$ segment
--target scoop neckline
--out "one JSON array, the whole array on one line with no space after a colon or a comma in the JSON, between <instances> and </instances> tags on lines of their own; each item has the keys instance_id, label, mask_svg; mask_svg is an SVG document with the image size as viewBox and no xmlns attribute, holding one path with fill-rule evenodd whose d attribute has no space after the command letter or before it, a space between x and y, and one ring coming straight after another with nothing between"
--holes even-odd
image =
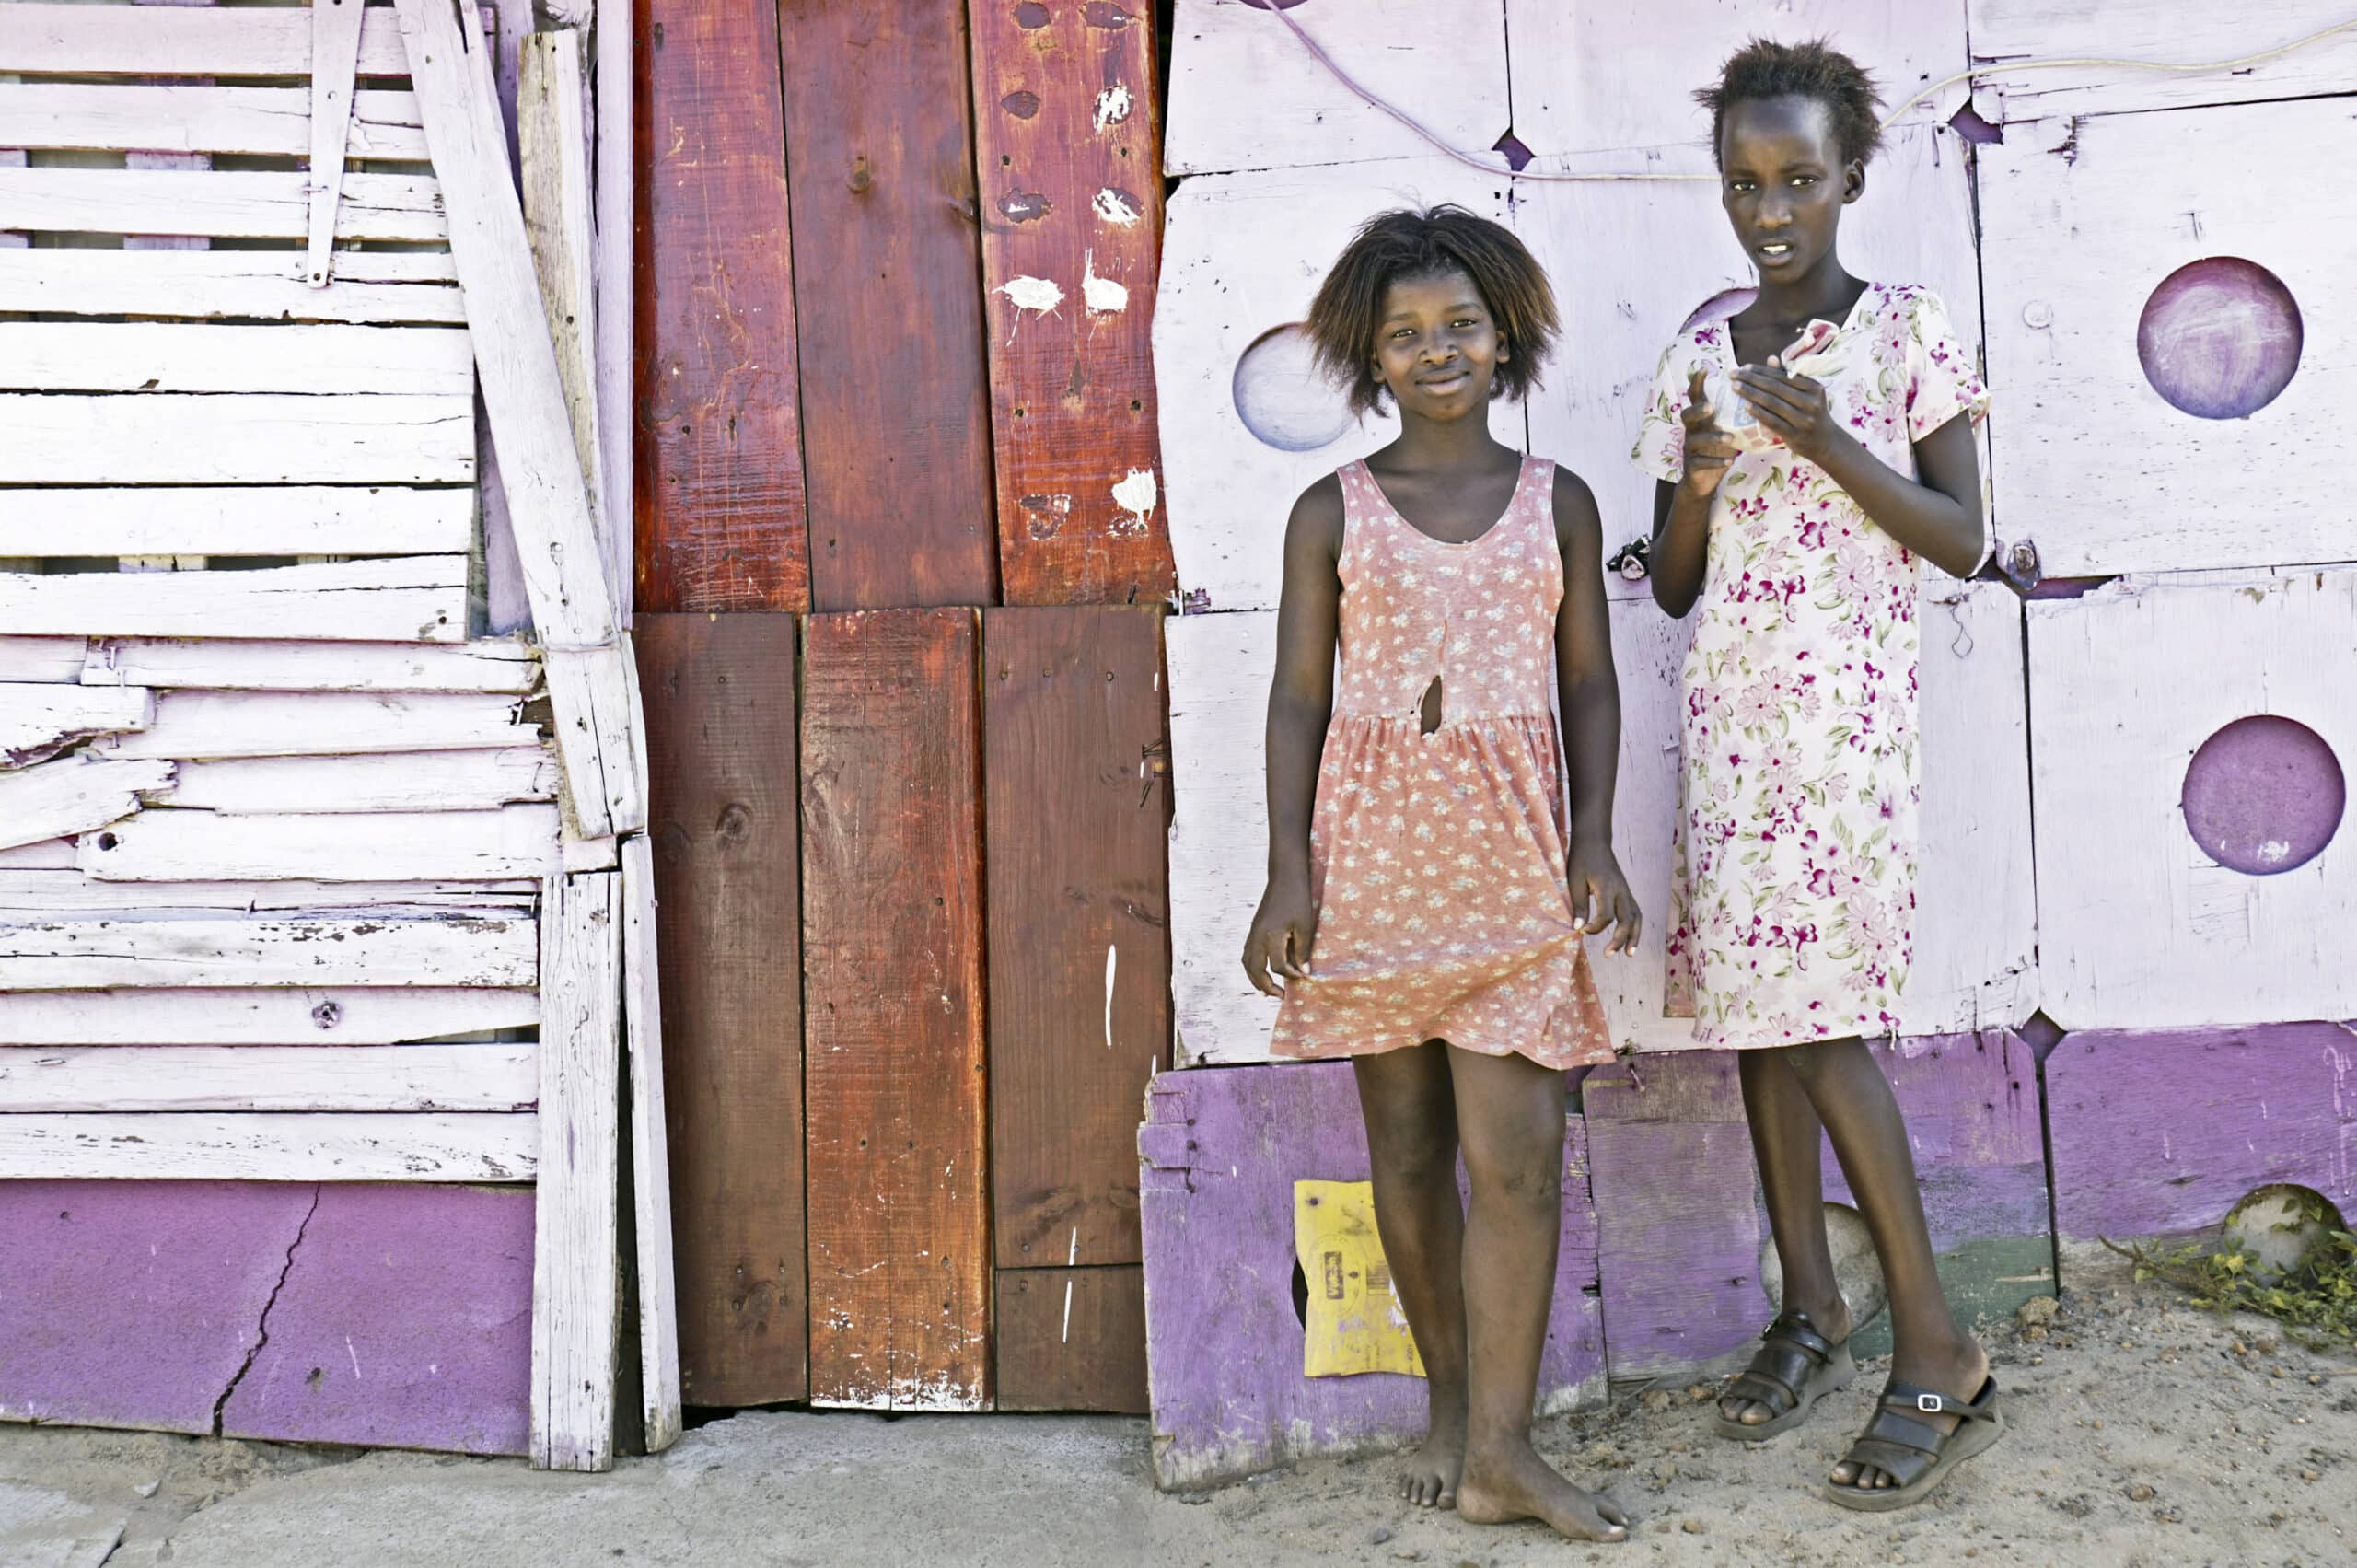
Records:
<instances>
[{"instance_id":1,"label":"scoop neckline","mask_svg":"<svg viewBox=\"0 0 2357 1568\"><path fill-rule=\"evenodd\" d=\"M1419 540L1439 548L1456 550L1469 549L1485 542L1499 532L1521 501L1536 461L1532 454L1522 453L1515 484L1504 509L1480 533L1467 540L1447 540L1430 535L1399 512L1364 459L1358 459L1357 466L1376 496L1384 512Z\"/></svg>"},{"instance_id":2,"label":"scoop neckline","mask_svg":"<svg viewBox=\"0 0 2357 1568\"><path fill-rule=\"evenodd\" d=\"M1825 322L1839 333L1850 331L1868 299L1883 292L1886 285L1870 280L1839 323ZM1722 357L1736 368L1746 367L1736 353L1734 342L1734 329L1731 315L1708 324L1722 329L1718 346ZM1802 327L1800 335L1805 335L1808 327L1825 319L1814 317Z\"/></svg>"}]
</instances>

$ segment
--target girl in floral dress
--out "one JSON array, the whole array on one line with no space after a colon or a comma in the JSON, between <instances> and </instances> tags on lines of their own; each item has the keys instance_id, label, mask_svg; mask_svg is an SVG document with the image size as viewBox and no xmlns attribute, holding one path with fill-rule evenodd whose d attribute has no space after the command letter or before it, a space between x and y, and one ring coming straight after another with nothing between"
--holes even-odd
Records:
<instances>
[{"instance_id":1,"label":"girl in floral dress","mask_svg":"<svg viewBox=\"0 0 2357 1568\"><path fill-rule=\"evenodd\" d=\"M1527 1438L1559 1242L1566 1068L1608 1061L1613 1053L1581 941L1617 920L1616 947L1634 946L1639 918L1609 845L1620 714L1602 589L1599 519L1589 487L1569 472L1497 443L1488 430L1492 399L1534 388L1557 329L1545 274L1510 231L1457 208L1380 215L1353 238L1322 285L1307 322L1323 363L1349 386L1354 410L1397 401L1399 439L1305 492L1287 524L1276 665L1266 731L1271 873L1243 957L1253 984L1283 999L1271 1047L1281 1055L1353 1060L1365 1124L1379 1236L1428 1380L1431 1432L1401 1477L1401 1495L1486 1524L1535 1517L1576 1539L1625 1539L1626 1515L1550 1469ZM1460 1150L1472 1189L1469 1218L1455 1175Z\"/></svg>"},{"instance_id":2,"label":"girl in floral dress","mask_svg":"<svg viewBox=\"0 0 2357 1568\"><path fill-rule=\"evenodd\" d=\"M1819 1140L1828 1133L1872 1235L1887 1279L1895 1341L1891 1382L1865 1431L1827 1481L1834 1503L1875 1512L1910 1504L2003 1431L1985 1354L1956 1324L1938 1284L1902 1115L1864 1040L1893 1035L1912 940L1917 830L1917 600L1921 560L1970 576L1990 554L1973 435L1987 397L1937 298L1918 286L1864 282L1843 270L1836 245L1841 210L1861 196L1879 133L1871 82L1854 62L1826 46L1752 42L1699 98L1712 110L1724 208L1760 277L1756 299L1729 318L1689 326L1664 354L1634 457L1659 482L1649 564L1655 598L1674 616L1697 615L1682 683L1681 796L1674 874L1667 1011L1694 1018L1698 1043L1738 1051L1746 1108L1784 1281L1783 1310L1718 1408L1721 1434L1756 1441L1800 1423L1821 1395L1851 1379L1850 1317L1837 1286L1824 1224Z\"/></svg>"}]
</instances>

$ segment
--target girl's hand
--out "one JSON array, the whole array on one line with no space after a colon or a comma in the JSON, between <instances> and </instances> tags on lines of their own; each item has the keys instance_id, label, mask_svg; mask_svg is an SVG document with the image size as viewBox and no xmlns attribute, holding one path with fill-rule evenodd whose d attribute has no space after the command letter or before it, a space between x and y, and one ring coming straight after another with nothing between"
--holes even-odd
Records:
<instances>
[{"instance_id":1,"label":"girl's hand","mask_svg":"<svg viewBox=\"0 0 2357 1568\"><path fill-rule=\"evenodd\" d=\"M1618 928L1604 950L1607 954L1633 952L1642 928L1642 912L1608 844L1585 845L1573 844L1570 857L1569 880L1574 915L1587 935L1603 931L1608 923Z\"/></svg>"},{"instance_id":2,"label":"girl's hand","mask_svg":"<svg viewBox=\"0 0 2357 1568\"><path fill-rule=\"evenodd\" d=\"M1713 496L1740 451L1727 433L1716 423L1715 412L1705 392L1703 372L1698 368L1691 373L1688 389L1688 407L1680 413L1684 428L1684 474L1680 484L1691 494L1706 499Z\"/></svg>"},{"instance_id":3,"label":"girl's hand","mask_svg":"<svg viewBox=\"0 0 2357 1568\"><path fill-rule=\"evenodd\" d=\"M1317 924L1317 912L1306 880L1271 880L1252 921L1243 954L1244 969L1253 987L1267 995L1282 997L1284 987L1271 974L1290 980L1305 978Z\"/></svg>"},{"instance_id":4,"label":"girl's hand","mask_svg":"<svg viewBox=\"0 0 2357 1568\"><path fill-rule=\"evenodd\" d=\"M1795 455L1822 465L1834 444L1845 434L1829 412L1822 384L1806 377L1787 374L1773 358L1764 366L1743 366L1735 373L1736 390L1754 411L1760 424L1782 440Z\"/></svg>"}]
</instances>

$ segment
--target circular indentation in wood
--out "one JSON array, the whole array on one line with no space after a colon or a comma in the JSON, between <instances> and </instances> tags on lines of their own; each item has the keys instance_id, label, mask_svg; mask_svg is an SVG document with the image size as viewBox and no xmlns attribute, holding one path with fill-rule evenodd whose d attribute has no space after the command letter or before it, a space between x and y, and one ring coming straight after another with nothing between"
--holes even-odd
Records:
<instances>
[{"instance_id":1,"label":"circular indentation in wood","mask_svg":"<svg viewBox=\"0 0 2357 1568\"><path fill-rule=\"evenodd\" d=\"M2293 378L2305 339L2300 309L2288 288L2270 271L2240 257L2212 257L2189 263L2166 276L2148 298L2138 324L2138 357L2152 386L2173 406L2198 418L2246 418L2274 400Z\"/></svg>"},{"instance_id":2,"label":"circular indentation in wood","mask_svg":"<svg viewBox=\"0 0 2357 1568\"><path fill-rule=\"evenodd\" d=\"M2195 753L2184 775L2181 804L2187 829L2197 843L2220 865L2253 876L2282 874L2305 864L2325 849L2338 829L2346 803L2346 782L2340 761L2325 739L2299 722L2275 715L2256 715L2233 721L2212 735Z\"/></svg>"},{"instance_id":3,"label":"circular indentation in wood","mask_svg":"<svg viewBox=\"0 0 2357 1568\"><path fill-rule=\"evenodd\" d=\"M1344 392L1317 366L1311 338L1303 323L1287 323L1262 334L1239 357L1231 381L1234 403L1246 427L1263 443L1283 451L1310 451L1328 446L1347 433L1354 424Z\"/></svg>"},{"instance_id":4,"label":"circular indentation in wood","mask_svg":"<svg viewBox=\"0 0 2357 1568\"><path fill-rule=\"evenodd\" d=\"M1851 1313L1853 1331L1878 1315L1886 1303L1887 1292L1881 1268L1864 1221L1855 1208L1830 1201L1825 1204L1827 1232L1839 1290ZM1782 1311L1782 1278L1781 1260L1771 1237L1762 1242L1759 1259L1759 1280L1772 1308Z\"/></svg>"}]
</instances>

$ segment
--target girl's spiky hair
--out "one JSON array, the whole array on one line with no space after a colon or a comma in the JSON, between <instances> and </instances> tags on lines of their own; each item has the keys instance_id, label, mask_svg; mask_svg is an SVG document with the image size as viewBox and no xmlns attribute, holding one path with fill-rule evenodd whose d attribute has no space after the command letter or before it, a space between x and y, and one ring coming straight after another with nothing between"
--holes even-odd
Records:
<instances>
[{"instance_id":1,"label":"girl's spiky hair","mask_svg":"<svg viewBox=\"0 0 2357 1568\"><path fill-rule=\"evenodd\" d=\"M1396 282L1460 272L1472 281L1512 353L1497 368L1492 396L1521 398L1538 386L1560 325L1552 291L1543 269L1511 230L1452 203L1426 209L1402 209L1377 214L1360 227L1329 272L1313 303L1306 324L1319 366L1347 387L1351 411L1361 414L1379 409L1387 389L1373 369L1387 290Z\"/></svg>"},{"instance_id":2,"label":"girl's spiky hair","mask_svg":"<svg viewBox=\"0 0 2357 1568\"><path fill-rule=\"evenodd\" d=\"M1712 145L1715 160L1720 157L1720 136L1728 110L1737 103L1782 97L1804 97L1826 105L1844 162L1869 160L1880 145L1882 134L1876 107L1881 101L1872 76L1851 57L1822 39L1792 45L1755 38L1726 60L1719 83L1698 91L1694 98L1712 113Z\"/></svg>"}]
</instances>

